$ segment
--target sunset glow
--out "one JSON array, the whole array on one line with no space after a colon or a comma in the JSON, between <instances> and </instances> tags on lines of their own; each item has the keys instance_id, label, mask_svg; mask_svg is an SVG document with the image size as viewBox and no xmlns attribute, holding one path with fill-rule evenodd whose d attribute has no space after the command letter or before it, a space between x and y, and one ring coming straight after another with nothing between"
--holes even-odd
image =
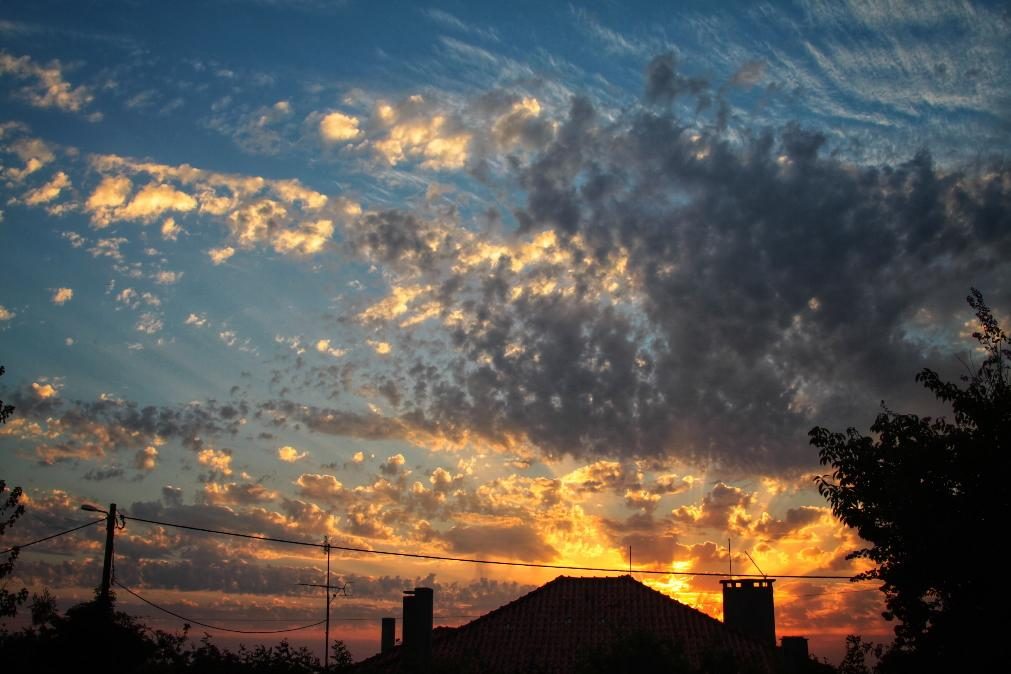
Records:
<instances>
[{"instance_id":1,"label":"sunset glow","mask_svg":"<svg viewBox=\"0 0 1011 674\"><path fill-rule=\"evenodd\" d=\"M649 586L719 619L723 614L719 577L691 573L765 574L775 579L777 633L808 636L813 654L838 662L848 633L888 641L891 631L876 584L782 576L851 576L871 566L846 556L862 542L833 516L812 478L825 471L806 435L814 425L867 428L884 400L891 409L934 415L936 404L912 379L924 365L957 377L975 326L963 298L971 285L982 289L1001 320L1011 311L1011 176L1008 125L1008 14L994 4L909 3L881 12L861 3L553 5L549 2L436 5L252 1L191 3L7 3L0 11L0 228L5 240L0 312L0 393L17 411L0 430L0 478L25 489L25 517L3 537L3 548L96 518L79 506L116 504L129 517L312 543L331 542L333 579L351 588L334 599L332 632L360 658L377 652L380 617L400 614L401 591L422 584L435 588L436 624L461 625L557 577L598 572L397 557L338 548L626 571ZM240 629L278 629L322 621L324 595L299 583L324 583L327 556L318 548L244 539L127 520L116 536L115 577L144 598L198 621ZM62 608L91 597L101 575L104 524L23 551L11 581L37 592L49 587ZM118 590L119 606L161 629L180 630L181 622ZM277 640L201 629L227 645ZM289 635L316 650L322 627Z\"/></svg>"}]
</instances>

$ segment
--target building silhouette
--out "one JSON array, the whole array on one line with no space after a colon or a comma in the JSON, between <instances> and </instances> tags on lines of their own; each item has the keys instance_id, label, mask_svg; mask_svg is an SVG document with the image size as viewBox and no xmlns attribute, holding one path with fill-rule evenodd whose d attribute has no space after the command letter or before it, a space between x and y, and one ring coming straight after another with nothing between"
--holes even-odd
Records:
<instances>
[{"instance_id":1,"label":"building silhouette","mask_svg":"<svg viewBox=\"0 0 1011 674\"><path fill-rule=\"evenodd\" d=\"M723 590L724 623L728 626L750 636L763 643L776 647L775 617L773 587L774 579L762 579L726 579L720 580Z\"/></svg>"},{"instance_id":2,"label":"building silhouette","mask_svg":"<svg viewBox=\"0 0 1011 674\"><path fill-rule=\"evenodd\" d=\"M686 667L695 669L715 658L745 664L748 672L776 672L778 664L774 630L771 641L735 628L644 585L630 576L608 577L559 577L527 594L462 626L432 628L432 590L418 587L404 597L404 644L356 664L355 672L412 672L428 670L481 672L486 674L569 673L586 666L588 660L642 644L664 648L683 660ZM742 616L752 605L742 601ZM429 639L418 633L427 626ZM637 654L649 658L649 653Z\"/></svg>"}]
</instances>

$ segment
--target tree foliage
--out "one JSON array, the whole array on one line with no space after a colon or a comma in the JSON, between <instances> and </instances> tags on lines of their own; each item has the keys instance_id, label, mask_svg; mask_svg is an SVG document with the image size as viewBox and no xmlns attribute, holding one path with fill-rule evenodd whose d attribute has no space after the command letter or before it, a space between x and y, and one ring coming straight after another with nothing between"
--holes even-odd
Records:
<instances>
[{"instance_id":1,"label":"tree foliage","mask_svg":"<svg viewBox=\"0 0 1011 674\"><path fill-rule=\"evenodd\" d=\"M12 547L0 561L0 618L15 616L18 607L27 600L28 592L25 588L12 592L7 589L7 583L4 579L11 575L15 561L19 552L18 547ZM5 480L0 479L0 542L8 528L12 527L16 521L24 512L24 505L20 502L23 490L18 486L8 491ZM13 412L15 407L0 400L0 422L5 424ZM5 368L0 365L0 377L5 373Z\"/></svg>"},{"instance_id":2,"label":"tree foliage","mask_svg":"<svg viewBox=\"0 0 1011 674\"><path fill-rule=\"evenodd\" d=\"M30 626L15 632L0 630L0 671L30 671L34 674L64 673L69 671L102 672L109 674L202 674L209 671L218 674L324 674L320 659L305 647L295 647L285 640L273 645L240 646L235 652L219 647L206 634L194 644L189 637L189 624L180 632L167 632L149 628L139 620L98 600L75 605L61 615L56 608L56 601L47 591L32 596ZM332 645L335 656L340 654L339 667L331 667L330 671L345 671L353 660L342 641L335 640Z\"/></svg>"},{"instance_id":3,"label":"tree foliage","mask_svg":"<svg viewBox=\"0 0 1011 674\"><path fill-rule=\"evenodd\" d=\"M15 410L14 406L6 404L0 399L0 423L6 423L8 419ZM0 377L6 372L4 366L0 365Z\"/></svg>"},{"instance_id":4,"label":"tree foliage","mask_svg":"<svg viewBox=\"0 0 1011 674\"><path fill-rule=\"evenodd\" d=\"M895 413L884 406L871 428L870 438L852 428L840 434L816 426L810 433L811 443L819 448L821 464L833 466L832 474L817 478L818 488L840 520L853 528L870 545L850 553L849 557L871 560L875 566L855 579L880 579L886 602L885 619L897 621L894 644L881 661L882 670L943 670L965 666L967 658L976 657L1007 624L1007 618L992 619L1007 612L1002 603L1007 590L993 587L1002 580L983 571L992 560L993 537L1001 533L1003 518L1009 510L1011 492L1000 483L1011 474L1008 443L1011 436L1011 352L1007 337L978 291L973 288L967 299L982 328L973 334L985 359L959 383L943 381L937 373L926 368L915 377L942 402L951 406L951 419Z\"/></svg>"}]
</instances>

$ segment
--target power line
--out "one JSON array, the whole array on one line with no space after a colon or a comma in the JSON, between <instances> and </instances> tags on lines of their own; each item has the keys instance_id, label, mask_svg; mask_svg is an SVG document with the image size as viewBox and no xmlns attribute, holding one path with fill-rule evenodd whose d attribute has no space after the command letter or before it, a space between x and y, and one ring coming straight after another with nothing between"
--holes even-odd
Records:
<instances>
[{"instance_id":1,"label":"power line","mask_svg":"<svg viewBox=\"0 0 1011 674\"><path fill-rule=\"evenodd\" d=\"M140 595L117 580L113 580L114 584L118 586L146 604L158 610L184 621L184 622L219 631L243 634L275 634L299 631L322 625L325 621L323 620L310 624L297 627L277 630L240 630L212 625L188 618L156 604Z\"/></svg>"},{"instance_id":2,"label":"power line","mask_svg":"<svg viewBox=\"0 0 1011 674\"><path fill-rule=\"evenodd\" d=\"M868 589L837 590L826 590L818 592L798 594L792 597L809 597L825 595L833 595L864 592L877 592L881 590L878 588L872 588Z\"/></svg>"},{"instance_id":3,"label":"power line","mask_svg":"<svg viewBox=\"0 0 1011 674\"><path fill-rule=\"evenodd\" d=\"M629 570L617 568L564 565L454 557L351 547L329 544L330 549L368 554L430 560L517 567L580 571L589 571L626 574ZM324 544L213 529L135 517L125 516L125 519L152 524L177 528L206 533L225 535L249 539L318 548L326 548ZM725 573L657 570L647 569L632 569L634 574L726 577ZM851 576L837 575L818 575L774 574L777 578L790 579L835 580L851 580ZM765 576L754 574L734 574L740 578L764 578Z\"/></svg>"},{"instance_id":4,"label":"power line","mask_svg":"<svg viewBox=\"0 0 1011 674\"><path fill-rule=\"evenodd\" d=\"M104 521L106 520L104 519L93 520L73 528L50 535L24 544L16 545L1 552L0 554L6 554L16 550L20 550L54 538L68 534Z\"/></svg>"}]
</instances>

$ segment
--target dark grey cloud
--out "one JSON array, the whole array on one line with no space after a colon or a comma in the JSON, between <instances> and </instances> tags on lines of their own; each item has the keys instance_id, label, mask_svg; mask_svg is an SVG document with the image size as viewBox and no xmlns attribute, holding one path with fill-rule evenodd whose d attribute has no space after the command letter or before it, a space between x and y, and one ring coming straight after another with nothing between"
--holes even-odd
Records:
<instances>
[{"instance_id":1,"label":"dark grey cloud","mask_svg":"<svg viewBox=\"0 0 1011 674\"><path fill-rule=\"evenodd\" d=\"M857 165L838 155L823 133L791 123L779 129L733 129L682 119L668 108L633 108L616 119L598 114L589 101L577 98L550 144L528 162L513 161L510 171L525 200L514 213L522 235L551 227L570 254L606 267L627 253L625 273L638 301L635 306L600 295L598 281L580 265L536 265L518 272L504 258L480 275L441 274L432 257L419 266L420 244L378 246L385 256L408 252L391 264L444 282L441 300L476 318L446 333L447 349L402 373L400 419L414 427L456 438L472 433L494 442L521 435L549 456L604 457L670 457L735 469L777 471L815 463L805 432L813 425L869 424L882 398L895 408L936 412L912 378L926 364L952 372L958 365L952 351L971 348L958 338L958 315L969 317L962 300L971 285L980 286L997 309L1011 305L1011 170L1001 161L961 167L937 165L926 150L910 148L910 160L894 165ZM654 59L647 71L648 99L658 102L706 91L677 73L673 56ZM508 293L518 279L566 281L567 293Z\"/></svg>"},{"instance_id":2,"label":"dark grey cloud","mask_svg":"<svg viewBox=\"0 0 1011 674\"><path fill-rule=\"evenodd\" d=\"M648 102L669 105L679 96L687 94L694 95L700 94L708 88L707 80L700 78L686 77L678 71L676 56L672 52L655 56L647 66L645 80L645 97Z\"/></svg>"},{"instance_id":3,"label":"dark grey cloud","mask_svg":"<svg viewBox=\"0 0 1011 674\"><path fill-rule=\"evenodd\" d=\"M258 405L254 417L277 426L305 427L316 432L371 440L402 437L405 431L403 424L398 420L371 413L367 414L301 404L286 400L272 400Z\"/></svg>"},{"instance_id":4,"label":"dark grey cloud","mask_svg":"<svg viewBox=\"0 0 1011 674\"><path fill-rule=\"evenodd\" d=\"M42 463L49 464L80 459L97 460L111 453L137 450L164 440L178 440L183 446L196 450L201 449L206 438L236 435L249 411L245 401L223 403L213 400L177 406L143 406L134 401L105 397L93 401L65 400L59 397L39 398L29 386L16 389L12 398L17 404L19 418L38 423L56 436L36 445L35 451ZM92 469L89 479L106 479L114 476L115 466Z\"/></svg>"},{"instance_id":5,"label":"dark grey cloud","mask_svg":"<svg viewBox=\"0 0 1011 674\"><path fill-rule=\"evenodd\" d=\"M788 509L783 519L773 518L764 518L755 524L754 531L766 540L774 540L793 535L799 530L817 522L829 512L825 508L810 506L802 506Z\"/></svg>"},{"instance_id":6,"label":"dark grey cloud","mask_svg":"<svg viewBox=\"0 0 1011 674\"><path fill-rule=\"evenodd\" d=\"M125 470L121 467L115 466L111 466L106 468L95 468L90 470L83 475L84 480L101 481L117 478L121 478L125 476Z\"/></svg>"},{"instance_id":7,"label":"dark grey cloud","mask_svg":"<svg viewBox=\"0 0 1011 674\"><path fill-rule=\"evenodd\" d=\"M528 561L549 561L557 558L558 553L552 546L542 539L532 527L524 524L499 524L476 525L456 525L440 536L448 543L452 551L461 554L476 554L497 558L517 559Z\"/></svg>"}]
</instances>

